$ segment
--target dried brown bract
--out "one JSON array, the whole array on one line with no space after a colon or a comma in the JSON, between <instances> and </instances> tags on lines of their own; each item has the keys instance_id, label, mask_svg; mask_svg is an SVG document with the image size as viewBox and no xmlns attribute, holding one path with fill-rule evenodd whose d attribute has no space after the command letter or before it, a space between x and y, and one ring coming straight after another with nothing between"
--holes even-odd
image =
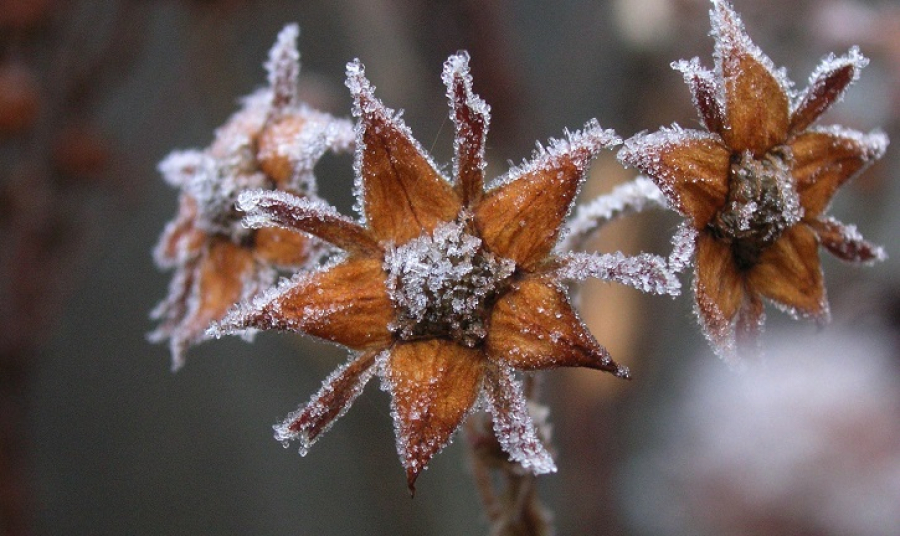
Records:
<instances>
[{"instance_id":1,"label":"dried brown bract","mask_svg":"<svg viewBox=\"0 0 900 536\"><path fill-rule=\"evenodd\" d=\"M155 251L155 258L159 267L175 269L168 296L154 311L152 316L162 323L149 337L155 341L169 341L175 370L183 365L187 348L206 339L205 333L211 322L222 318L230 306L273 284L278 269L299 269L315 261L312 243L308 237L282 229L249 229L243 226L235 202L240 193L249 189L279 190L307 196L315 196L314 165L326 150L348 150L353 144L352 124L308 108L297 99L297 84L300 66L296 43L299 27L289 24L280 34L266 66L269 73L269 87L245 98L243 108L218 130L211 146L203 150L180 151L170 154L160 165L160 171L168 182L181 190L178 215L166 228Z\"/></svg>"},{"instance_id":2,"label":"dried brown bract","mask_svg":"<svg viewBox=\"0 0 900 536\"><path fill-rule=\"evenodd\" d=\"M764 323L763 297L793 315L825 322L830 316L818 251L819 244L844 261L863 263L884 258L882 249L863 240L853 225L845 225L825 215L833 195L846 182L884 154L888 141L882 132L865 134L836 126L812 126L816 119L838 100L868 61L854 47L843 57L828 56L811 76L807 88L794 97L789 79L749 39L737 14L725 0L714 0L711 15L715 45L715 71L706 70L697 59L672 64L683 73L706 131L687 130L676 126L629 139L619 154L620 160L650 175L672 204L696 230L694 289L699 320L714 349L725 358L736 359L740 349L755 345Z\"/></svg>"},{"instance_id":3,"label":"dried brown bract","mask_svg":"<svg viewBox=\"0 0 900 536\"><path fill-rule=\"evenodd\" d=\"M300 274L234 310L210 331L219 336L251 328L300 332L343 345L355 353L348 363L331 375L311 401L276 427L276 437L282 441L299 440L303 454L348 408L374 374L379 375L392 400L397 446L410 488L433 455L442 449L469 413L483 406L492 414L495 433L503 450L526 470L537 474L555 471L554 461L540 440L528 411L518 372L569 366L591 367L628 378L627 369L615 363L578 318L569 301L564 280L603 277L657 293L677 292L677 281L660 258L554 254L554 246L590 162L599 151L620 142L612 131L602 129L595 121L536 152L535 157L484 188L485 142L490 108L472 92L467 53L450 56L442 72L456 129L453 180L446 179L397 115L378 101L359 61L348 63L348 81L359 120L356 152L357 196L363 218L356 222L321 202L276 191L247 192L238 201L252 227L293 229L340 247L346 254L316 272Z\"/></svg>"}]
</instances>

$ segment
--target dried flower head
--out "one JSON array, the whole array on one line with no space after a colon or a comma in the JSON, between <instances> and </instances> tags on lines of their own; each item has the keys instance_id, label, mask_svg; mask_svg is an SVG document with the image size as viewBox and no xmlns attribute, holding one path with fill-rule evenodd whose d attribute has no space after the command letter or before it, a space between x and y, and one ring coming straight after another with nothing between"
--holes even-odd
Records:
<instances>
[{"instance_id":1,"label":"dried flower head","mask_svg":"<svg viewBox=\"0 0 900 536\"><path fill-rule=\"evenodd\" d=\"M649 134L639 134L626 142L618 157L650 175L672 204L697 231L694 282L696 310L707 337L719 355L734 361L740 350L756 343L764 323L763 297L794 316L827 322L829 311L818 251L819 244L844 261L863 263L884 258L882 249L865 241L852 225L845 225L824 214L837 189L883 154L889 141L881 131L865 134L836 126L820 127L811 126L844 92L868 61L854 47L843 57L828 56L811 75L807 89L794 97L789 79L750 41L737 14L725 0L714 0L711 15L715 45L715 72L701 67L697 58L672 64L683 73L706 131L688 130L675 126Z\"/></svg>"},{"instance_id":2,"label":"dried flower head","mask_svg":"<svg viewBox=\"0 0 900 536\"><path fill-rule=\"evenodd\" d=\"M229 307L274 283L277 269L298 269L314 261L313 244L308 237L281 229L248 229L241 224L241 215L234 206L239 194L248 189L280 190L308 196L315 196L313 166L327 150L348 150L354 141L352 123L310 109L297 99L297 85L300 65L296 44L299 28L289 24L280 33L266 65L269 75L269 87L246 97L242 108L219 129L211 146L205 149L173 152L160 164L159 169L168 182L181 190L178 215L166 228L153 254L159 267L175 269L168 296L151 314L162 323L150 336L152 341L170 341L174 370L182 366L187 348L206 339L205 333L210 323L223 317Z\"/></svg>"},{"instance_id":3,"label":"dried flower head","mask_svg":"<svg viewBox=\"0 0 900 536\"><path fill-rule=\"evenodd\" d=\"M355 352L349 362L332 374L309 402L275 428L280 441L299 440L302 454L344 413L373 375L380 375L385 389L391 393L398 452L411 490L422 468L447 444L468 413L484 405L492 415L496 434L503 449L527 470L537 474L555 471L554 461L539 439L516 372L567 366L591 367L628 378L627 368L617 365L583 325L570 304L564 280L597 277L619 281L656 293L677 292L678 282L659 257L627 258L621 255L553 254L553 250L589 163L600 150L620 142L612 131L602 129L595 121L537 151L533 159L484 188L484 151L490 108L472 92L467 53L450 56L442 72L456 130L452 181L445 178L399 117L377 99L359 61L349 63L347 84L354 98L357 118L356 185L361 221L351 220L321 202L270 190L242 193L238 206L249 213L245 222L256 228L283 227L312 235L343 249L346 255L313 273L300 274L239 307L210 330L218 336L250 328L296 331L340 344Z\"/></svg>"}]
</instances>

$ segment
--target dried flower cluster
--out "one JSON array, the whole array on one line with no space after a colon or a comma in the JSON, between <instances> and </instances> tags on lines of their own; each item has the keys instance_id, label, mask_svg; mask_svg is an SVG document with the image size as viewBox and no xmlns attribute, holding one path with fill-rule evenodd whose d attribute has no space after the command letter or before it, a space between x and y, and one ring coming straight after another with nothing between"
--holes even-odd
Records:
<instances>
[{"instance_id":1,"label":"dried flower cluster","mask_svg":"<svg viewBox=\"0 0 900 536\"><path fill-rule=\"evenodd\" d=\"M846 225L824 215L837 189L883 154L888 142L883 132L864 134L837 126L813 127L814 121L841 97L868 61L854 47L843 57L828 56L810 77L808 88L794 98L790 81L748 37L738 16L725 1L714 0L711 15L715 40L715 71L702 68L697 58L672 64L683 73L706 131L686 130L676 126L629 139L619 154L620 160L649 174L672 205L697 232L694 283L697 314L706 335L719 355L735 362L741 348L752 351L764 322L763 297L796 317L811 318L821 323L830 318L818 252L819 244L842 260L863 263L885 258L883 250L865 241L852 225Z\"/></svg>"},{"instance_id":2,"label":"dried flower cluster","mask_svg":"<svg viewBox=\"0 0 900 536\"><path fill-rule=\"evenodd\" d=\"M561 367L589 367L628 379L629 369L616 363L577 317L567 285L590 277L618 282L649 293L677 295L680 287L676 274L692 263L699 321L718 354L736 360L741 343L754 342L763 325L763 297L796 315L826 321L828 310L818 254L819 244L846 261L865 262L883 258L882 250L864 241L853 228L823 215L837 188L883 154L888 141L882 133L863 134L836 127L810 126L858 76L866 61L855 48L842 58L827 57L802 94L794 97L788 80L750 40L729 4L714 0L711 14L716 42L715 71L706 70L695 60L674 64L686 77L706 131L670 128L626 140L618 158L648 174L581 207L569 217L587 168L598 153L622 142L592 119L582 129L539 147L531 159L491 182L485 181L485 144L491 108L473 92L466 52L448 58L442 71L455 132L452 176L446 177L397 114L378 99L358 59L347 65L347 85L354 99L355 127L297 103L296 25L281 33L268 61L270 88L245 99L245 107L224 126L208 150L174 153L160 165L165 178L182 189L180 214L165 232L155 255L160 266L176 268L170 294L154 314L163 321L153 338L170 340L175 367L182 365L186 347L210 337L273 330L297 332L342 345L352 353L348 362L328 377L313 398L274 429L281 442L298 441L303 454L346 411L374 375L390 394L398 451L410 489L431 458L446 445L470 413L484 408L492 418L494 436L509 459L535 475L557 469L529 410L522 380L532 371ZM671 256L583 252L584 242L607 220L652 206L671 207L687 218L674 236ZM354 148L358 218L347 217L316 196L313 167L324 151ZM277 270L292 271L275 286Z\"/></svg>"},{"instance_id":3,"label":"dried flower cluster","mask_svg":"<svg viewBox=\"0 0 900 536\"><path fill-rule=\"evenodd\" d=\"M298 269L316 264L315 243L308 237L280 229L250 230L241 223L242 215L235 206L239 194L249 189L277 190L315 198L314 165L327 150L346 151L353 145L352 124L311 109L298 100L297 85L300 68L296 44L299 28L290 24L280 34L266 66L269 73L269 87L245 98L241 109L218 131L212 145L206 149L173 152L159 166L166 181L181 190L178 216L166 228L154 253L158 266L175 270L168 296L153 312L153 317L161 320L161 325L149 336L153 341L170 341L173 370L183 366L187 347L207 339L206 331L211 322L222 318L229 307L274 284L278 269Z\"/></svg>"}]
</instances>

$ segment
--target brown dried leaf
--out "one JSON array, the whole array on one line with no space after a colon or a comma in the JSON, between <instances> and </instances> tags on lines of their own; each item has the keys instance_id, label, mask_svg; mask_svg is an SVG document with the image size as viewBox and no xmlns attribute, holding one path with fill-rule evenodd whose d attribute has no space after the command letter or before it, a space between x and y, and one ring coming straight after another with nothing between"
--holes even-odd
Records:
<instances>
[{"instance_id":1,"label":"brown dried leaf","mask_svg":"<svg viewBox=\"0 0 900 536\"><path fill-rule=\"evenodd\" d=\"M270 227L256 230L254 234L254 243L253 250L256 256L266 262L281 267L301 267L308 258L310 243L309 238L299 233L287 229Z\"/></svg>"},{"instance_id":2,"label":"brown dried leaf","mask_svg":"<svg viewBox=\"0 0 900 536\"><path fill-rule=\"evenodd\" d=\"M255 262L250 251L223 239L219 239L212 242L199 267L199 276L195 295L199 300L197 308L190 313L191 317L185 321L190 332L203 333L212 321L221 319L229 308L240 300L244 294L245 281L255 268Z\"/></svg>"},{"instance_id":3,"label":"brown dried leaf","mask_svg":"<svg viewBox=\"0 0 900 536\"><path fill-rule=\"evenodd\" d=\"M563 222L578 190L587 162L593 156L584 151L574 151L547 162L546 166L538 165L524 174L489 191L475 209L475 221L481 237L491 251L503 257L509 258L527 270L532 268L552 251L557 239Z\"/></svg>"}]
</instances>

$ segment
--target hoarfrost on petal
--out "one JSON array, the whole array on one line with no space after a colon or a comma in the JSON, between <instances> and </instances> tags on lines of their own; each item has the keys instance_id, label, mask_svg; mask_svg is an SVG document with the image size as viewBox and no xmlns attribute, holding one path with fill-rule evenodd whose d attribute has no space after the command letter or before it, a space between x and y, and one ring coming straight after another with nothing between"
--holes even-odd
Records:
<instances>
[{"instance_id":1,"label":"hoarfrost on petal","mask_svg":"<svg viewBox=\"0 0 900 536\"><path fill-rule=\"evenodd\" d=\"M708 130L712 132L717 132L723 127L725 103L723 92L713 72L701 66L699 58L695 57L689 61L682 60L671 63L671 68L680 71L691 90L693 102Z\"/></svg>"},{"instance_id":2,"label":"hoarfrost on petal","mask_svg":"<svg viewBox=\"0 0 900 536\"><path fill-rule=\"evenodd\" d=\"M364 155L366 150L364 139L367 128L372 128L371 122L375 119L393 129L424 159L429 166L440 174L440 167L436 164L431 156L416 139L409 128L402 119L402 111L396 112L392 109L387 107L374 94L374 87L365 75L365 67L358 58L346 64L346 79L345 83L354 99L353 116L360 119L355 127L354 186L355 203L353 208L361 215L361 223L366 223L366 216L364 208L364 195L365 189L363 167Z\"/></svg>"},{"instance_id":3,"label":"hoarfrost on petal","mask_svg":"<svg viewBox=\"0 0 900 536\"><path fill-rule=\"evenodd\" d=\"M447 88L447 96L450 102L450 117L456 128L454 144L453 175L457 181L465 204L470 206L483 194L483 178L486 161L484 157L486 136L490 121L490 108L483 99L473 93L471 77L468 64L469 58L468 53L463 51L451 56L445 63L442 78Z\"/></svg>"},{"instance_id":4,"label":"hoarfrost on petal","mask_svg":"<svg viewBox=\"0 0 900 536\"><path fill-rule=\"evenodd\" d=\"M577 208L575 214L567 224L567 234L557 247L558 253L581 248L590 236L604 224L626 214L638 212L651 207L668 208L668 203L661 191L652 180L646 177L640 176L632 181L615 187L609 194L603 195Z\"/></svg>"},{"instance_id":5,"label":"hoarfrost on petal","mask_svg":"<svg viewBox=\"0 0 900 536\"><path fill-rule=\"evenodd\" d=\"M713 7L710 11L710 17L712 25L711 33L715 39L715 47L714 56L716 60L716 72L718 80L724 79L723 70L723 64L743 54L751 56L765 68L773 77L785 93L789 95L793 94L793 84L787 76L784 69L777 68L769 57L756 45L752 41L746 32L743 22L727 0L712 0Z\"/></svg>"},{"instance_id":6,"label":"hoarfrost on petal","mask_svg":"<svg viewBox=\"0 0 900 536\"><path fill-rule=\"evenodd\" d=\"M173 151L162 160L157 166L158 170L166 182L175 187L183 187L191 182L198 173L208 173L213 166L212 159L202 151L192 149L190 150Z\"/></svg>"},{"instance_id":7,"label":"hoarfrost on petal","mask_svg":"<svg viewBox=\"0 0 900 536\"><path fill-rule=\"evenodd\" d=\"M859 148L863 149L863 158L870 162L877 160L883 157L889 144L889 137L882 131L877 129L868 133L864 133L837 125L831 125L827 126L818 126L810 129L807 131L830 135L841 142L847 144L849 149L853 150Z\"/></svg>"},{"instance_id":8,"label":"hoarfrost on petal","mask_svg":"<svg viewBox=\"0 0 900 536\"><path fill-rule=\"evenodd\" d=\"M582 171L593 158L603 149L613 147L622 143L622 139L612 130L602 128L595 118L586 123L583 129L571 133L567 128L564 132L564 137L559 139L551 138L548 147L544 146L538 142L537 147L531 159L517 166L512 166L506 174L496 179L491 185L491 189L513 181L520 177L536 171L544 171L554 169L563 158L573 159L576 166Z\"/></svg>"},{"instance_id":9,"label":"hoarfrost on petal","mask_svg":"<svg viewBox=\"0 0 900 536\"><path fill-rule=\"evenodd\" d=\"M620 252L605 254L575 252L561 257L562 265L555 273L559 278L573 280L583 280L589 278L596 278L609 281L613 281L630 286L644 292L677 296L680 292L680 283L676 275L669 267L666 259L654 254L643 253L636 256L627 256Z\"/></svg>"},{"instance_id":10,"label":"hoarfrost on petal","mask_svg":"<svg viewBox=\"0 0 900 536\"><path fill-rule=\"evenodd\" d=\"M297 46L297 41L300 29L296 22L285 26L278 35L275 43L269 53L269 58L265 65L268 75L269 84L272 90L272 106L276 109L282 109L296 105L298 100L297 87L300 70L300 56Z\"/></svg>"},{"instance_id":11,"label":"hoarfrost on petal","mask_svg":"<svg viewBox=\"0 0 900 536\"><path fill-rule=\"evenodd\" d=\"M869 60L863 56L857 46L853 46L845 56L836 57L833 53L825 57L811 74L808 81L808 86L798 98L793 101L791 108L791 114L793 118L800 111L807 123L813 121L831 105L840 101L848 88L859 79L861 70L868 64ZM843 80L834 80L836 75L848 69ZM798 125L794 124L791 128L798 129L805 128L806 124Z\"/></svg>"},{"instance_id":12,"label":"hoarfrost on petal","mask_svg":"<svg viewBox=\"0 0 900 536\"><path fill-rule=\"evenodd\" d=\"M698 232L692 224L688 221L684 221L679 226L672 238L673 249L668 258L668 265L670 270L675 273L680 273L691 264L691 260L695 251Z\"/></svg>"},{"instance_id":13,"label":"hoarfrost on petal","mask_svg":"<svg viewBox=\"0 0 900 536\"><path fill-rule=\"evenodd\" d=\"M503 365L499 365L490 371L490 375L495 376L487 381L486 398L488 408L493 417L494 431L502 449L509 454L512 461L521 464L523 468L536 474L555 473L557 469L552 457L543 444L528 409L528 404L523 392L521 382L515 377L511 368Z\"/></svg>"},{"instance_id":14,"label":"hoarfrost on petal","mask_svg":"<svg viewBox=\"0 0 900 536\"><path fill-rule=\"evenodd\" d=\"M302 456L306 455L310 447L342 417L361 393L368 382L376 372L376 359L373 354L355 355L347 362L329 375L318 392L312 397L308 403L289 415L282 423L273 426L275 438L287 446L288 441L296 440L300 442L299 452Z\"/></svg>"},{"instance_id":15,"label":"hoarfrost on petal","mask_svg":"<svg viewBox=\"0 0 900 536\"><path fill-rule=\"evenodd\" d=\"M338 213L336 209L318 198L300 197L287 192L275 190L248 190L240 194L237 201L237 208L246 213L243 220L244 225L250 228L277 227L296 230L303 230L297 223L301 219L313 218L321 220L336 219L352 222L353 221Z\"/></svg>"}]
</instances>

